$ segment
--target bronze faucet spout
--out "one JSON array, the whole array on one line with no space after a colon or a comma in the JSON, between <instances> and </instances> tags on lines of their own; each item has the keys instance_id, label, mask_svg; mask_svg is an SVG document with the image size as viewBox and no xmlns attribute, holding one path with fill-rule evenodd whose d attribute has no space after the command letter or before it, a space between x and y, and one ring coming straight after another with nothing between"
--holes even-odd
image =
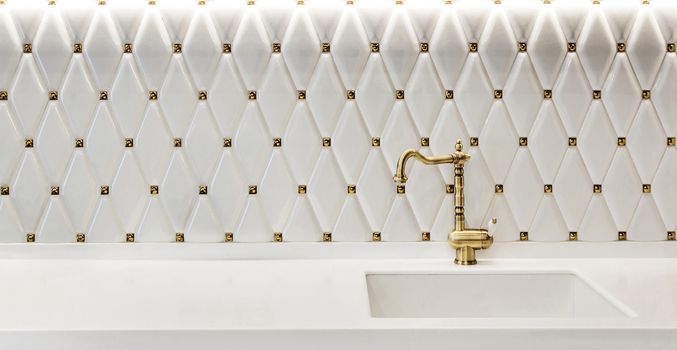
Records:
<instances>
[{"instance_id":1,"label":"bronze faucet spout","mask_svg":"<svg viewBox=\"0 0 677 350\"><path fill-rule=\"evenodd\" d=\"M403 152L398 161L396 171L394 178L394 181L398 183L406 183L408 179L406 175L406 163L412 157L426 165L451 164L463 163L471 158L470 154L463 153L457 146L457 151L454 153L438 156L425 156L418 151L413 149L408 149Z\"/></svg>"}]
</instances>

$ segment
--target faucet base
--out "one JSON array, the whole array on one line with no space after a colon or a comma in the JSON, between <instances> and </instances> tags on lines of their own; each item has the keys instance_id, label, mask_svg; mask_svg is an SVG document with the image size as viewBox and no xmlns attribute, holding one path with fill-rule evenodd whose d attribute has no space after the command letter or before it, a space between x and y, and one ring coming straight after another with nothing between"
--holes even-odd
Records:
<instances>
[{"instance_id":1,"label":"faucet base","mask_svg":"<svg viewBox=\"0 0 677 350\"><path fill-rule=\"evenodd\" d=\"M475 257L475 249L469 246L465 246L456 249L456 258L454 259L454 263L460 265L474 265L478 263Z\"/></svg>"}]
</instances>

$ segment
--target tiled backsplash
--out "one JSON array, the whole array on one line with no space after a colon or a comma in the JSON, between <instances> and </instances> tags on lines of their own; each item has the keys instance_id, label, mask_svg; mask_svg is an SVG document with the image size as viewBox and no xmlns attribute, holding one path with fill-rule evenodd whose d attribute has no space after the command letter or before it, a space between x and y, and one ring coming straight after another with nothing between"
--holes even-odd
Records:
<instances>
[{"instance_id":1,"label":"tiled backsplash","mask_svg":"<svg viewBox=\"0 0 677 350\"><path fill-rule=\"evenodd\" d=\"M466 166L467 221L477 227L498 216L496 240L566 241L673 240L677 222L677 53L677 4L670 1L568 1L469 1L280 0L134 1L112 0L0 1L0 223L0 242L16 242L285 241L397 241L444 240L452 225L452 166L433 167L413 166L405 193L397 193L392 177L399 153L411 146L429 154L451 153L455 139L462 139L473 158Z\"/></svg>"}]
</instances>

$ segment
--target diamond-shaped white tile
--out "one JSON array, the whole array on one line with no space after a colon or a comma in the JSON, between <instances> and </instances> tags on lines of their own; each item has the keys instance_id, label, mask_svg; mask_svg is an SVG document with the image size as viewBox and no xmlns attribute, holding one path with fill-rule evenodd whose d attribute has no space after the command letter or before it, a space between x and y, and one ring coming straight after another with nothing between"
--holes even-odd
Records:
<instances>
[{"instance_id":1,"label":"diamond-shaped white tile","mask_svg":"<svg viewBox=\"0 0 677 350\"><path fill-rule=\"evenodd\" d=\"M458 109L464 121L470 135L479 135L493 101L493 90L486 74L479 55L475 54L470 54L458 81L456 90L454 91Z\"/></svg>"},{"instance_id":2,"label":"diamond-shaped white tile","mask_svg":"<svg viewBox=\"0 0 677 350\"><path fill-rule=\"evenodd\" d=\"M409 180L406 184L406 194L418 222L423 230L429 232L432 228L439 209L446 194L445 189L445 182L439 170L418 162L411 166L408 176ZM451 171L452 165L441 165L442 171ZM425 152L428 156L430 152ZM383 180L388 182L388 179Z\"/></svg>"},{"instance_id":3,"label":"diamond-shaped white tile","mask_svg":"<svg viewBox=\"0 0 677 350\"><path fill-rule=\"evenodd\" d=\"M566 56L560 76L555 85L553 92L553 100L561 117L567 133L571 136L577 135L583 123L592 99L592 89L589 84L577 55L571 53Z\"/></svg>"},{"instance_id":4,"label":"diamond-shaped white tile","mask_svg":"<svg viewBox=\"0 0 677 350\"><path fill-rule=\"evenodd\" d=\"M674 111L677 111L677 100L672 92L677 90L677 54L666 55L652 91L652 100L665 131L672 136L677 135L677 118L674 118Z\"/></svg>"},{"instance_id":5,"label":"diamond-shaped white tile","mask_svg":"<svg viewBox=\"0 0 677 350\"><path fill-rule=\"evenodd\" d=\"M503 87L515 59L517 52L516 40L513 33L505 13L501 10L497 9L491 13L479 42L479 53L485 66L486 70L494 88L499 89Z\"/></svg>"},{"instance_id":6,"label":"diamond-shaped white tile","mask_svg":"<svg viewBox=\"0 0 677 350\"><path fill-rule=\"evenodd\" d=\"M190 125L191 117L196 105L198 93L191 83L189 74L182 60L179 56L173 56L169 66L166 78L160 90L158 99L163 111L171 132L177 137L185 135Z\"/></svg>"},{"instance_id":7,"label":"diamond-shaped white tile","mask_svg":"<svg viewBox=\"0 0 677 350\"><path fill-rule=\"evenodd\" d=\"M355 103L347 103L341 115L332 141L335 145L334 152L347 181L351 183L356 183L363 168L371 146L370 136L365 123Z\"/></svg>"},{"instance_id":8,"label":"diamond-shaped white tile","mask_svg":"<svg viewBox=\"0 0 677 350\"><path fill-rule=\"evenodd\" d=\"M398 195L395 199L381 231L382 231L382 241L417 241L421 234L421 230L413 211L410 203L406 196Z\"/></svg>"},{"instance_id":9,"label":"diamond-shaped white tile","mask_svg":"<svg viewBox=\"0 0 677 350\"><path fill-rule=\"evenodd\" d=\"M257 242L270 242L273 238L273 232L260 202L260 198L254 196L248 198L247 204L241 217L241 220L234 234L234 241Z\"/></svg>"},{"instance_id":10,"label":"diamond-shaped white tile","mask_svg":"<svg viewBox=\"0 0 677 350\"><path fill-rule=\"evenodd\" d=\"M395 195L395 184L391 181L393 174L380 149L375 148L371 150L366 162L363 172L357 185L357 192L371 226L375 231L380 231L384 224L388 213L392 205Z\"/></svg>"},{"instance_id":11,"label":"diamond-shaped white tile","mask_svg":"<svg viewBox=\"0 0 677 350\"><path fill-rule=\"evenodd\" d=\"M37 130L38 123L43 114L45 106L47 102L47 91L42 83L38 69L33 58L25 54L21 60L18 67L13 86L11 87L9 99L14 107L19 121L26 136L32 136Z\"/></svg>"},{"instance_id":12,"label":"diamond-shaped white tile","mask_svg":"<svg viewBox=\"0 0 677 350\"><path fill-rule=\"evenodd\" d=\"M561 66L566 54L566 41L555 15L553 11L548 7L544 7L538 17L531 36L527 42L529 54L535 70L542 85L547 89L552 89L555 84Z\"/></svg>"},{"instance_id":13,"label":"diamond-shaped white tile","mask_svg":"<svg viewBox=\"0 0 677 350\"><path fill-rule=\"evenodd\" d=\"M589 10L592 4L590 2L580 1L576 1L572 2L554 2L552 7L555 7L558 19L562 28L564 34L568 42L575 42L580 34Z\"/></svg>"},{"instance_id":14,"label":"diamond-shaped white tile","mask_svg":"<svg viewBox=\"0 0 677 350\"><path fill-rule=\"evenodd\" d=\"M504 103L498 100L493 106L489 114L486 125L479 136L480 143L479 147L487 163L495 183L499 184L503 183L506 175L512 163L518 147L518 137Z\"/></svg>"},{"instance_id":15,"label":"diamond-shaped white tile","mask_svg":"<svg viewBox=\"0 0 677 350\"><path fill-rule=\"evenodd\" d=\"M56 8L50 8L45 14L42 20L33 43L33 54L40 65L46 82L46 86L51 90L57 90L60 85L68 63L72 54L72 45L68 34L67 29Z\"/></svg>"},{"instance_id":16,"label":"diamond-shaped white tile","mask_svg":"<svg viewBox=\"0 0 677 350\"><path fill-rule=\"evenodd\" d=\"M536 2L526 2L518 3L520 2L511 4L513 6L508 6L504 7L505 12L511 25L516 40L520 42L525 42L531 33L539 13L544 8Z\"/></svg>"},{"instance_id":17,"label":"diamond-shaped white tile","mask_svg":"<svg viewBox=\"0 0 677 350\"><path fill-rule=\"evenodd\" d=\"M224 240L224 234L221 230L221 225L210 203L209 199L202 195L197 201L195 208L188 221L185 232L185 240L189 242L220 242Z\"/></svg>"},{"instance_id":18,"label":"diamond-shaped white tile","mask_svg":"<svg viewBox=\"0 0 677 350\"><path fill-rule=\"evenodd\" d=\"M135 242L171 242L175 240L175 233L170 223L171 222L164 209L159 198L151 197L148 201L144 214L135 233Z\"/></svg>"},{"instance_id":19,"label":"diamond-shaped white tile","mask_svg":"<svg viewBox=\"0 0 677 350\"><path fill-rule=\"evenodd\" d=\"M132 56L124 55L120 64L116 78L110 93L110 104L112 111L115 115L121 130L126 135L134 135L139 128L144 112L144 108L148 99L148 92L144 90L143 86L141 82Z\"/></svg>"},{"instance_id":20,"label":"diamond-shaped white tile","mask_svg":"<svg viewBox=\"0 0 677 350\"><path fill-rule=\"evenodd\" d=\"M443 9L432 37L431 36L429 51L434 62L441 81L445 89L454 89L467 55L467 44L463 29L457 17L456 12L447 6Z\"/></svg>"},{"instance_id":21,"label":"diamond-shaped white tile","mask_svg":"<svg viewBox=\"0 0 677 350\"><path fill-rule=\"evenodd\" d=\"M188 164L184 156L179 151L175 151L173 155L166 173L163 182L160 186L160 198L165 208L170 219L175 232L183 232L189 215L198 196L198 185L193 178ZM148 193L148 188L144 188L143 193Z\"/></svg>"},{"instance_id":22,"label":"diamond-shaped white tile","mask_svg":"<svg viewBox=\"0 0 677 350\"><path fill-rule=\"evenodd\" d=\"M614 37L618 43L625 43L636 18L637 14L640 10L641 2L629 1L622 1L620 2L602 2L602 8L606 21L607 21Z\"/></svg>"},{"instance_id":23,"label":"diamond-shaped white tile","mask_svg":"<svg viewBox=\"0 0 677 350\"><path fill-rule=\"evenodd\" d=\"M66 125L56 104L51 102L48 107L35 142L35 146L48 179L53 185L57 185L61 180L65 170L73 148L73 140L70 136Z\"/></svg>"},{"instance_id":24,"label":"diamond-shaped white tile","mask_svg":"<svg viewBox=\"0 0 677 350\"><path fill-rule=\"evenodd\" d=\"M297 185L292 178L290 171L283 153L278 150L274 150L270 162L262 179L259 189L259 195L261 198L264 209L275 232L281 232L285 225L297 195L296 193Z\"/></svg>"},{"instance_id":25,"label":"diamond-shaped white tile","mask_svg":"<svg viewBox=\"0 0 677 350\"><path fill-rule=\"evenodd\" d=\"M560 210L555 199L552 195L545 195L542 200L537 211L530 229L529 230L529 239L539 241L551 241L555 242L560 241L564 241L568 239L568 232L567 227Z\"/></svg>"},{"instance_id":26,"label":"diamond-shaped white tile","mask_svg":"<svg viewBox=\"0 0 677 350\"><path fill-rule=\"evenodd\" d=\"M193 170L197 177L196 179L201 183L207 183L211 177L215 165L223 146L223 139L219 137L214 119L208 107L205 103L200 103L197 108L191 125L185 140L185 151Z\"/></svg>"},{"instance_id":27,"label":"diamond-shaped white tile","mask_svg":"<svg viewBox=\"0 0 677 350\"><path fill-rule=\"evenodd\" d=\"M295 11L289 24L284 38L282 42L282 54L287 65L291 76L296 87L301 90L306 88L313 72L320 54L320 44L312 23L306 10L301 7Z\"/></svg>"},{"instance_id":28,"label":"diamond-shaped white tile","mask_svg":"<svg viewBox=\"0 0 677 350\"><path fill-rule=\"evenodd\" d=\"M310 18L321 42L330 42L335 32L339 21L346 7L344 2L340 1L325 1L321 2L311 2L306 5L310 14Z\"/></svg>"},{"instance_id":29,"label":"diamond-shaped white tile","mask_svg":"<svg viewBox=\"0 0 677 350\"><path fill-rule=\"evenodd\" d=\"M383 132L381 139L381 144L385 158L388 163L388 168L394 173L398 159L404 150L412 148L418 150L420 143L420 135L418 135L410 113L405 103L399 101L396 102Z\"/></svg>"},{"instance_id":30,"label":"diamond-shaped white tile","mask_svg":"<svg viewBox=\"0 0 677 350\"><path fill-rule=\"evenodd\" d=\"M437 23L440 13L444 11L444 6L441 2L433 1L420 1L418 2L407 2L404 4L414 31L417 37L420 42L429 42Z\"/></svg>"},{"instance_id":31,"label":"diamond-shaped white tile","mask_svg":"<svg viewBox=\"0 0 677 350\"><path fill-rule=\"evenodd\" d=\"M457 140L465 140L467 147L467 141L469 137L463 122L454 102L452 101L446 101L441 110L429 140L431 149L434 154L445 154L452 153L455 149L455 144ZM441 171L447 183L453 183L453 172L449 171Z\"/></svg>"},{"instance_id":32,"label":"diamond-shaped white tile","mask_svg":"<svg viewBox=\"0 0 677 350\"><path fill-rule=\"evenodd\" d=\"M519 135L527 135L532 126L538 112L543 101L543 90L528 56L521 54L518 55L503 92L503 96L507 108L514 124Z\"/></svg>"},{"instance_id":33,"label":"diamond-shaped white tile","mask_svg":"<svg viewBox=\"0 0 677 350\"><path fill-rule=\"evenodd\" d=\"M222 154L214 176L209 186L209 191L213 204L214 210L221 221L225 232L233 232L236 228L247 197L248 185L241 176L238 163L231 151L226 150Z\"/></svg>"},{"instance_id":34,"label":"diamond-shaped white tile","mask_svg":"<svg viewBox=\"0 0 677 350\"><path fill-rule=\"evenodd\" d=\"M618 135L626 135L634 117L641 100L641 89L638 83L629 61L626 55L619 54L615 59L606 82L602 91L602 98L612 123Z\"/></svg>"},{"instance_id":35,"label":"diamond-shaped white tile","mask_svg":"<svg viewBox=\"0 0 677 350\"><path fill-rule=\"evenodd\" d=\"M292 210L289 215L289 219L283 231L284 233L284 240L287 241L310 242L322 240L322 230L309 198L305 196L299 196L295 202Z\"/></svg>"},{"instance_id":36,"label":"diamond-shaped white tile","mask_svg":"<svg viewBox=\"0 0 677 350\"><path fill-rule=\"evenodd\" d=\"M83 44L83 52L86 56L91 66L96 85L99 90L109 90L113 82L118 64L119 64L122 53L122 44L116 29L115 24L107 11L98 11L93 19L89 30Z\"/></svg>"},{"instance_id":37,"label":"diamond-shaped white tile","mask_svg":"<svg viewBox=\"0 0 677 350\"><path fill-rule=\"evenodd\" d=\"M73 42L82 42L84 39L91 24L92 19L97 12L97 3L84 0L68 1L59 3L60 13L64 21L70 30L70 36L73 40Z\"/></svg>"},{"instance_id":38,"label":"diamond-shaped white tile","mask_svg":"<svg viewBox=\"0 0 677 350\"><path fill-rule=\"evenodd\" d=\"M0 12L0 30L3 34L3 39L0 43L0 50L3 54L0 58L0 67L16 67L21 56L21 49L22 45L21 40L16 30L15 23L9 15L7 11ZM10 86L10 81L15 73L14 69L2 69L0 72L0 86L5 87Z\"/></svg>"},{"instance_id":39,"label":"diamond-shaped white tile","mask_svg":"<svg viewBox=\"0 0 677 350\"><path fill-rule=\"evenodd\" d=\"M653 178L658 165L666 148L666 135L652 105L649 101L643 101L640 107L634 122L628 134L628 148L638 172L644 183L650 183Z\"/></svg>"},{"instance_id":40,"label":"diamond-shaped white tile","mask_svg":"<svg viewBox=\"0 0 677 350\"><path fill-rule=\"evenodd\" d=\"M403 8L396 8L390 18L381 42L382 47L380 51L384 62L394 85L399 89L403 89L408 80L419 53L418 46L418 42L406 13Z\"/></svg>"},{"instance_id":41,"label":"diamond-shaped white tile","mask_svg":"<svg viewBox=\"0 0 677 350\"><path fill-rule=\"evenodd\" d=\"M354 196L349 196L346 199L335 226L332 233L332 241L351 241L355 242L372 241L372 230L366 217L363 208L360 203L359 198Z\"/></svg>"},{"instance_id":42,"label":"diamond-shaped white tile","mask_svg":"<svg viewBox=\"0 0 677 350\"><path fill-rule=\"evenodd\" d=\"M170 157L172 153L173 139L166 127L159 110L157 104L150 104L147 109L146 113L139 132L134 141L135 152L139 159L140 166L147 180L152 184L159 184L161 181L167 168Z\"/></svg>"},{"instance_id":43,"label":"diamond-shaped white tile","mask_svg":"<svg viewBox=\"0 0 677 350\"><path fill-rule=\"evenodd\" d=\"M607 203L602 195L597 194L593 196L582 221L578 233L578 240L585 241L612 241L617 239L618 235L618 230L616 224L615 224Z\"/></svg>"},{"instance_id":44,"label":"diamond-shaped white tile","mask_svg":"<svg viewBox=\"0 0 677 350\"><path fill-rule=\"evenodd\" d=\"M233 59L231 55L224 55L218 64L212 86L209 90L209 98L208 102L211 107L220 131L225 136L233 136L238 126L244 109L247 104L247 92L242 83Z\"/></svg>"},{"instance_id":45,"label":"diamond-shaped white tile","mask_svg":"<svg viewBox=\"0 0 677 350\"><path fill-rule=\"evenodd\" d=\"M158 89L162 84L169 61L172 55L171 41L163 23L161 15L155 8L150 7L145 10L145 14L142 20L133 45L134 55L137 59L145 81L145 85L150 89Z\"/></svg>"},{"instance_id":46,"label":"diamond-shaped white tile","mask_svg":"<svg viewBox=\"0 0 677 350\"><path fill-rule=\"evenodd\" d=\"M20 151L23 146L23 139L20 132L18 123L15 120L11 115L7 104L5 103L0 104L0 147L3 151L0 154L0 183L4 184L8 183L16 167L18 161L21 154Z\"/></svg>"},{"instance_id":47,"label":"diamond-shaped white tile","mask_svg":"<svg viewBox=\"0 0 677 350\"><path fill-rule=\"evenodd\" d=\"M244 170L243 173L245 179L251 184L256 184L259 182L267 164L272 150L273 139L269 134L262 116L256 103L250 102L247 106L243 115L242 120L234 139L233 138L235 154Z\"/></svg>"},{"instance_id":48,"label":"diamond-shaped white tile","mask_svg":"<svg viewBox=\"0 0 677 350\"><path fill-rule=\"evenodd\" d=\"M674 231L677 226L677 217L673 214L677 212L677 184L674 180L677 176L677 150L674 148L670 148L665 153L652 184L652 192L666 226L670 230Z\"/></svg>"},{"instance_id":49,"label":"diamond-shaped white tile","mask_svg":"<svg viewBox=\"0 0 677 350\"><path fill-rule=\"evenodd\" d=\"M535 214L543 197L543 183L532 157L527 149L523 148L518 150L511 168L507 175L505 182L505 195L512 210L518 227L522 231L528 231L530 227Z\"/></svg>"},{"instance_id":50,"label":"diamond-shaped white tile","mask_svg":"<svg viewBox=\"0 0 677 350\"><path fill-rule=\"evenodd\" d=\"M147 3L134 1L116 1L114 2L107 2L106 8L101 10L110 11L116 24L120 37L123 42L132 42L137 33L145 13L145 10L148 9Z\"/></svg>"},{"instance_id":51,"label":"diamond-shaped white tile","mask_svg":"<svg viewBox=\"0 0 677 350\"><path fill-rule=\"evenodd\" d=\"M327 55L322 55L319 60L314 73L308 86L307 93L307 102L310 109L316 117L317 122L321 132L325 135L330 135L333 131L338 119L339 114L345 102L346 91L343 87L335 66L331 57Z\"/></svg>"},{"instance_id":52,"label":"diamond-shaped white tile","mask_svg":"<svg viewBox=\"0 0 677 350\"><path fill-rule=\"evenodd\" d=\"M182 46L182 54L186 61L187 66L195 83L199 89L205 89L210 85L213 78L215 69L222 52L219 38L215 28L211 21L208 9L200 7L194 14Z\"/></svg>"},{"instance_id":53,"label":"diamond-shaped white tile","mask_svg":"<svg viewBox=\"0 0 677 350\"><path fill-rule=\"evenodd\" d=\"M125 241L125 232L113 207L112 200L104 195L99 201L94 215L86 233L86 238L87 242L93 242L120 243Z\"/></svg>"},{"instance_id":54,"label":"diamond-shaped white tile","mask_svg":"<svg viewBox=\"0 0 677 350\"><path fill-rule=\"evenodd\" d=\"M292 173L297 182L301 184L306 184L309 180L315 164L319 156L320 149L322 145L322 138L318 133L317 127L306 103L299 103L292 114L285 136L283 137L284 151Z\"/></svg>"},{"instance_id":55,"label":"diamond-shaped white tile","mask_svg":"<svg viewBox=\"0 0 677 350\"><path fill-rule=\"evenodd\" d=\"M71 243L75 241L75 231L68 217L68 214L62 201L57 197L53 197L49 199L39 227L36 233L36 241L46 243Z\"/></svg>"},{"instance_id":56,"label":"diamond-shaped white tile","mask_svg":"<svg viewBox=\"0 0 677 350\"><path fill-rule=\"evenodd\" d=\"M259 91L257 91L257 98L262 113L265 118L271 133L275 136L280 136L284 134L289 118L297 101L297 91L292 82L282 56L276 54L272 56L268 64L268 68L262 80L262 84Z\"/></svg>"},{"instance_id":57,"label":"diamond-shaped white tile","mask_svg":"<svg viewBox=\"0 0 677 350\"><path fill-rule=\"evenodd\" d=\"M579 151L575 148L569 148L565 155L553 185L553 191L558 202L569 231L574 232L578 231L579 226L585 214L592 195L592 191L593 183L588 174L584 163Z\"/></svg>"},{"instance_id":58,"label":"diamond-shaped white tile","mask_svg":"<svg viewBox=\"0 0 677 350\"><path fill-rule=\"evenodd\" d=\"M110 193L116 212L119 214L122 226L127 232L132 232L142 214L149 189L148 185L144 179L136 159L131 151L127 151L124 155L117 173L110 188Z\"/></svg>"},{"instance_id":59,"label":"diamond-shaped white tile","mask_svg":"<svg viewBox=\"0 0 677 350\"><path fill-rule=\"evenodd\" d=\"M0 222L4 223L0 227L0 242L5 243L17 243L25 240L25 235L19 221L16 211L13 206L11 200L3 197L0 201Z\"/></svg>"},{"instance_id":60,"label":"diamond-shaped white tile","mask_svg":"<svg viewBox=\"0 0 677 350\"><path fill-rule=\"evenodd\" d=\"M432 61L431 55L422 55L419 58L405 90L407 103L420 133L427 136L431 134L434 125L438 116L445 97Z\"/></svg>"},{"instance_id":61,"label":"diamond-shaped white tile","mask_svg":"<svg viewBox=\"0 0 677 350\"><path fill-rule=\"evenodd\" d=\"M44 209L45 204L49 195L49 185L37 158L33 152L25 152L16 174L11 188L10 195L12 199L22 226L28 232L33 232L37 229L38 221Z\"/></svg>"},{"instance_id":62,"label":"diamond-shaped white tile","mask_svg":"<svg viewBox=\"0 0 677 350\"><path fill-rule=\"evenodd\" d=\"M62 102L65 116L69 123L70 130L76 135L81 137L85 135L90 125L93 112L96 105L97 93L94 88L88 77L86 64L81 56L74 56L69 67L65 77L63 86L60 92L61 94L60 98Z\"/></svg>"},{"instance_id":63,"label":"diamond-shaped white tile","mask_svg":"<svg viewBox=\"0 0 677 350\"><path fill-rule=\"evenodd\" d=\"M111 183L122 153L122 138L118 135L115 124L112 118L108 108L105 104L100 104L94 116L93 122L85 141L86 147L85 151L93 167L95 174L102 185Z\"/></svg>"},{"instance_id":64,"label":"diamond-shaped white tile","mask_svg":"<svg viewBox=\"0 0 677 350\"><path fill-rule=\"evenodd\" d=\"M481 36L486 23L492 9L492 5L490 2L474 1L457 3L454 9L460 20L469 42L477 42Z\"/></svg>"},{"instance_id":65,"label":"diamond-shaped white tile","mask_svg":"<svg viewBox=\"0 0 677 350\"><path fill-rule=\"evenodd\" d=\"M271 1L263 0L265 5L257 8L270 38L274 42L281 42L283 38L293 13L296 6L293 2L289 2Z\"/></svg>"},{"instance_id":66,"label":"diamond-shaped white tile","mask_svg":"<svg viewBox=\"0 0 677 350\"><path fill-rule=\"evenodd\" d=\"M448 234L452 231L455 223L454 210L455 210L454 203L454 198L451 193L444 197L438 210L435 220L431 229L430 230L430 241L447 242L448 238Z\"/></svg>"},{"instance_id":67,"label":"diamond-shaped white tile","mask_svg":"<svg viewBox=\"0 0 677 350\"><path fill-rule=\"evenodd\" d=\"M356 7L359 12L361 20L366 32L368 39L372 42L379 42L382 37L388 23L388 20L393 12L394 4L392 1L384 0L374 0L370 1L357 2Z\"/></svg>"},{"instance_id":68,"label":"diamond-shaped white tile","mask_svg":"<svg viewBox=\"0 0 677 350\"><path fill-rule=\"evenodd\" d=\"M603 193L616 224L620 231L626 231L639 200L642 193L642 182L638 175L629 153L625 148L619 148L612 162L607 175L603 183Z\"/></svg>"},{"instance_id":69,"label":"diamond-shaped white tile","mask_svg":"<svg viewBox=\"0 0 677 350\"><path fill-rule=\"evenodd\" d=\"M465 212L467 225L470 227L479 227L487 212L488 207L494 194L494 184L488 167L484 158L477 148L472 148L466 149L473 159L465 165L465 174L473 174L465 177Z\"/></svg>"},{"instance_id":70,"label":"diamond-shaped white tile","mask_svg":"<svg viewBox=\"0 0 677 350\"><path fill-rule=\"evenodd\" d=\"M631 222L628 231L628 240L641 241L664 241L666 237L666 230L660 215L655 200L649 195L642 195L642 196Z\"/></svg>"},{"instance_id":71,"label":"diamond-shaped white tile","mask_svg":"<svg viewBox=\"0 0 677 350\"><path fill-rule=\"evenodd\" d=\"M337 69L347 89L354 89L356 88L362 72L369 57L369 41L364 31L358 15L356 11L351 7L349 7L344 11L331 44L333 49L332 56L336 63Z\"/></svg>"},{"instance_id":72,"label":"diamond-shaped white tile","mask_svg":"<svg viewBox=\"0 0 677 350\"><path fill-rule=\"evenodd\" d=\"M356 91L356 101L364 117L368 127L372 135L380 135L383 130L388 115L391 111L395 100L395 90L391 84L382 60L378 55L371 55Z\"/></svg>"},{"instance_id":73,"label":"diamond-shaped white tile","mask_svg":"<svg viewBox=\"0 0 677 350\"><path fill-rule=\"evenodd\" d=\"M66 208L70 216L71 221L74 227L77 232L85 232L86 228L90 221L91 215L96 206L98 195L99 186L92 175L86 156L83 152L75 152L69 168L64 180L61 194Z\"/></svg>"},{"instance_id":74,"label":"diamond-shaped white tile","mask_svg":"<svg viewBox=\"0 0 677 350\"><path fill-rule=\"evenodd\" d=\"M174 42L180 42L184 40L193 14L197 8L194 2L184 1L157 1L158 5L156 6L160 12L170 38Z\"/></svg>"},{"instance_id":75,"label":"diamond-shaped white tile","mask_svg":"<svg viewBox=\"0 0 677 350\"><path fill-rule=\"evenodd\" d=\"M316 166L307 188L309 195L315 206L314 207L323 230L330 231L336 221L338 215L345 200L347 190L346 183L342 176L340 168L333 153L330 149L322 149L319 160Z\"/></svg>"},{"instance_id":76,"label":"diamond-shaped white tile","mask_svg":"<svg viewBox=\"0 0 677 350\"><path fill-rule=\"evenodd\" d=\"M248 8L245 12L236 35L233 40L232 53L246 87L250 90L255 89L270 57L271 47L267 34L258 12L253 8Z\"/></svg>"},{"instance_id":77,"label":"diamond-shaped white tile","mask_svg":"<svg viewBox=\"0 0 677 350\"><path fill-rule=\"evenodd\" d=\"M592 179L597 184L601 182L607 170L617 146L617 138L605 109L601 102L596 102L592 104L581 130L577 142L582 156Z\"/></svg>"},{"instance_id":78,"label":"diamond-shaped white tile","mask_svg":"<svg viewBox=\"0 0 677 350\"><path fill-rule=\"evenodd\" d=\"M214 1L210 3L208 12L212 15L212 21L220 37L227 42L232 42L238 28L241 22L242 18L247 6L245 2L221 1Z\"/></svg>"},{"instance_id":79,"label":"diamond-shaped white tile","mask_svg":"<svg viewBox=\"0 0 677 350\"><path fill-rule=\"evenodd\" d=\"M654 14L664 36L667 42L675 42L677 39L677 27L674 26L677 20L677 7L675 3L671 1L667 0L668 1L664 0L653 3Z\"/></svg>"},{"instance_id":80,"label":"diamond-shaped white tile","mask_svg":"<svg viewBox=\"0 0 677 350\"><path fill-rule=\"evenodd\" d=\"M535 161L544 182L551 184L554 180L567 147L567 136L563 126L554 105L547 100L542 106L533 128L528 138L529 148Z\"/></svg>"},{"instance_id":81,"label":"diamond-shaped white tile","mask_svg":"<svg viewBox=\"0 0 677 350\"><path fill-rule=\"evenodd\" d=\"M600 89L603 84L616 53L616 43L601 10L593 8L589 14L581 34L577 42L577 52L590 83L594 89Z\"/></svg>"},{"instance_id":82,"label":"diamond-shaped white tile","mask_svg":"<svg viewBox=\"0 0 677 350\"><path fill-rule=\"evenodd\" d=\"M665 54L665 42L651 10L643 6L639 11L636 22L628 39L627 48L628 55L633 66L634 71L643 89L648 89L652 86L661 63Z\"/></svg>"}]
</instances>

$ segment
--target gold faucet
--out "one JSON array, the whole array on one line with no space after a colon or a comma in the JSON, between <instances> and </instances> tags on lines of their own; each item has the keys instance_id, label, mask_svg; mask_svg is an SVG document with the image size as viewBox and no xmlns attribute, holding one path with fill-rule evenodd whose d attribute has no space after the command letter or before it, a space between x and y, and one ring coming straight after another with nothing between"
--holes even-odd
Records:
<instances>
[{"instance_id":1,"label":"gold faucet","mask_svg":"<svg viewBox=\"0 0 677 350\"><path fill-rule=\"evenodd\" d=\"M402 153L398 161L396 172L394 179L397 183L406 183L407 179L405 172L406 162L412 157L427 165L448 164L455 164L454 175L455 229L448 236L448 242L451 247L456 250L456 257L454 263L462 265L473 265L477 263L475 256L475 250L480 249L487 249L493 244L493 237L489 235L487 230L481 229L465 229L464 201L464 164L471 159L471 156L463 151L463 147L460 139L456 141L455 152L447 155L426 157L416 150L412 149L408 149ZM496 223L495 217L491 223Z\"/></svg>"}]
</instances>

